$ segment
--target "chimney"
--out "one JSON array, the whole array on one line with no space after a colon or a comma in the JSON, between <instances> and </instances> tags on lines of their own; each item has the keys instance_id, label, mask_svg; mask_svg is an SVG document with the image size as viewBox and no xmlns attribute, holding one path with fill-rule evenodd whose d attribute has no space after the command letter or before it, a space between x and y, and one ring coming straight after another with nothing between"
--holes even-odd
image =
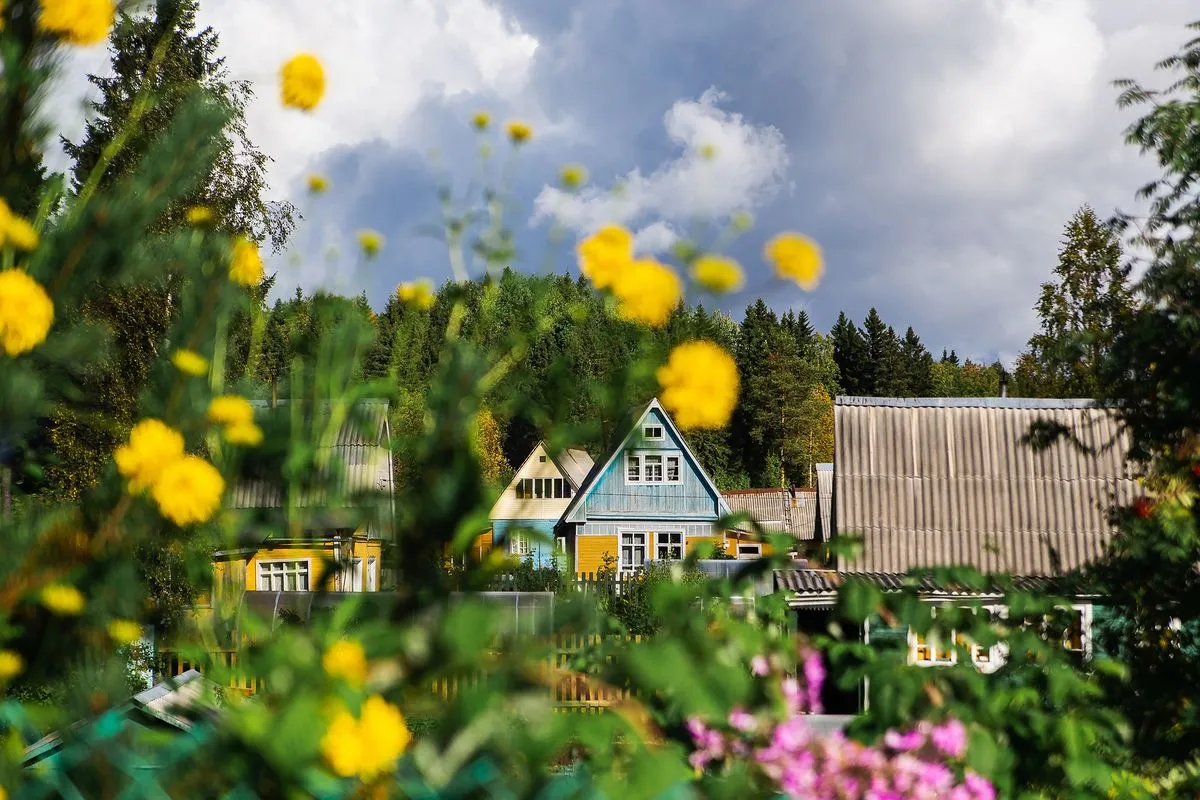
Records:
<instances>
[{"instance_id":1,"label":"chimney","mask_svg":"<svg viewBox=\"0 0 1200 800\"><path fill-rule=\"evenodd\" d=\"M1000 377L1000 398L1007 398L1008 375L1007 371L1001 368Z\"/></svg>"}]
</instances>

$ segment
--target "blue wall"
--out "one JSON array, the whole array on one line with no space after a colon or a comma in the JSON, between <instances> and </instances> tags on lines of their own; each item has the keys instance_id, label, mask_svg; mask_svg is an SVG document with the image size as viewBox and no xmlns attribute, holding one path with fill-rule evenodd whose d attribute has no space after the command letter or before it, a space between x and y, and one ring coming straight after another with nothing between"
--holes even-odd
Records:
<instances>
[{"instance_id":1,"label":"blue wall","mask_svg":"<svg viewBox=\"0 0 1200 800\"><path fill-rule=\"evenodd\" d=\"M519 528L538 534L541 538L536 539L529 532L531 555L536 566L550 566L554 565L555 537L554 530L557 520L539 519L527 519L525 520L492 520L494 546L508 551L507 534L512 529Z\"/></svg>"}]
</instances>

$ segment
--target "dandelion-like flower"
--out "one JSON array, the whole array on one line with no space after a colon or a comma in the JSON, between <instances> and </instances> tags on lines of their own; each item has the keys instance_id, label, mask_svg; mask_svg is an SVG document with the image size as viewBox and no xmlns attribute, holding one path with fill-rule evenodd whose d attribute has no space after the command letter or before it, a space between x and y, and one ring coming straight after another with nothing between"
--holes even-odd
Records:
<instances>
[{"instance_id":1,"label":"dandelion-like flower","mask_svg":"<svg viewBox=\"0 0 1200 800\"><path fill-rule=\"evenodd\" d=\"M427 310L433 306L435 298L431 283L426 278L412 282L405 282L398 285L397 290L397 296L400 301L421 310Z\"/></svg>"},{"instance_id":2,"label":"dandelion-like flower","mask_svg":"<svg viewBox=\"0 0 1200 800\"><path fill-rule=\"evenodd\" d=\"M313 110L320 102L325 91L325 79L324 70L319 60L311 54L303 53L295 56L284 64L281 70L282 105L308 111Z\"/></svg>"},{"instance_id":3,"label":"dandelion-like flower","mask_svg":"<svg viewBox=\"0 0 1200 800\"><path fill-rule=\"evenodd\" d=\"M472 115L471 123L474 128L479 131L484 131L490 126L491 117L489 113L484 111L479 111Z\"/></svg>"},{"instance_id":4,"label":"dandelion-like flower","mask_svg":"<svg viewBox=\"0 0 1200 800\"><path fill-rule=\"evenodd\" d=\"M230 444L247 447L256 447L262 443L264 436L262 429L256 424L252 422L245 422L227 426L224 430L224 437Z\"/></svg>"},{"instance_id":5,"label":"dandelion-like flower","mask_svg":"<svg viewBox=\"0 0 1200 800\"><path fill-rule=\"evenodd\" d=\"M19 654L10 650L2 650L0 653L0 682L9 682L24 670L24 662Z\"/></svg>"},{"instance_id":6,"label":"dandelion-like flower","mask_svg":"<svg viewBox=\"0 0 1200 800\"><path fill-rule=\"evenodd\" d=\"M166 466L152 487L152 495L162 515L179 526L206 522L218 511L225 486L223 476L209 463L199 456L189 455L177 460Z\"/></svg>"},{"instance_id":7,"label":"dandelion-like flower","mask_svg":"<svg viewBox=\"0 0 1200 800\"><path fill-rule=\"evenodd\" d=\"M118 644L123 646L131 644L141 638L142 634L142 627L134 621L125 619L113 619L108 626L108 632L111 639Z\"/></svg>"},{"instance_id":8,"label":"dandelion-like flower","mask_svg":"<svg viewBox=\"0 0 1200 800\"><path fill-rule=\"evenodd\" d=\"M513 143L518 145L523 144L532 138L533 134L533 128L528 124L519 120L511 120L506 123L505 129L509 138Z\"/></svg>"},{"instance_id":9,"label":"dandelion-like flower","mask_svg":"<svg viewBox=\"0 0 1200 800\"><path fill-rule=\"evenodd\" d=\"M28 252L33 250L37 247L39 239L37 231L29 221L22 217L13 213L6 202L0 197L0 245L9 245L19 250Z\"/></svg>"},{"instance_id":10,"label":"dandelion-like flower","mask_svg":"<svg viewBox=\"0 0 1200 800\"><path fill-rule=\"evenodd\" d=\"M41 8L37 23L38 29L44 32L56 35L71 44L81 46L96 44L106 39L115 19L115 5L113 0L41 0Z\"/></svg>"},{"instance_id":11,"label":"dandelion-like flower","mask_svg":"<svg viewBox=\"0 0 1200 800\"><path fill-rule=\"evenodd\" d=\"M633 259L633 237L627 229L618 225L606 225L582 241L578 247L578 256L581 273L598 289L610 288L620 273L629 267Z\"/></svg>"},{"instance_id":12,"label":"dandelion-like flower","mask_svg":"<svg viewBox=\"0 0 1200 800\"><path fill-rule=\"evenodd\" d=\"M185 216L188 223L195 226L204 226L211 225L215 219L215 213L209 206L197 205L188 208Z\"/></svg>"},{"instance_id":13,"label":"dandelion-like flower","mask_svg":"<svg viewBox=\"0 0 1200 800\"><path fill-rule=\"evenodd\" d=\"M236 395L221 395L214 398L210 401L206 416L209 421L215 424L232 425L254 422L254 408L246 398Z\"/></svg>"},{"instance_id":14,"label":"dandelion-like flower","mask_svg":"<svg viewBox=\"0 0 1200 800\"><path fill-rule=\"evenodd\" d=\"M82 612L86 604L85 596L76 587L66 584L53 583L46 586L42 589L40 596L41 603L52 612L61 616L76 616Z\"/></svg>"},{"instance_id":15,"label":"dandelion-like flower","mask_svg":"<svg viewBox=\"0 0 1200 800\"><path fill-rule=\"evenodd\" d=\"M209 361L196 352L185 349L179 349L172 356L172 363L177 369L186 374L196 377L203 377L209 372Z\"/></svg>"},{"instance_id":16,"label":"dandelion-like flower","mask_svg":"<svg viewBox=\"0 0 1200 800\"><path fill-rule=\"evenodd\" d=\"M322 753L336 774L345 777L356 776L368 783L377 777L393 770L397 760L407 748L411 738L401 711L378 695L371 695L364 703L358 719L343 707L336 712L321 741Z\"/></svg>"},{"instance_id":17,"label":"dandelion-like flower","mask_svg":"<svg viewBox=\"0 0 1200 800\"><path fill-rule=\"evenodd\" d=\"M728 422L736 405L739 387L739 378L735 361L725 350L710 341L697 340L681 344L673 349L666 364L657 370L656 377L662 389L660 399L682 429L714 429L724 427ZM757 675L766 667L766 663L755 658L753 669Z\"/></svg>"},{"instance_id":18,"label":"dandelion-like flower","mask_svg":"<svg viewBox=\"0 0 1200 800\"><path fill-rule=\"evenodd\" d=\"M39 283L21 269L0 270L0 344L9 356L16 356L33 349L46 340L54 319L54 304Z\"/></svg>"},{"instance_id":19,"label":"dandelion-like flower","mask_svg":"<svg viewBox=\"0 0 1200 800\"><path fill-rule=\"evenodd\" d=\"M618 273L611 288L618 301L618 314L624 319L654 327L663 326L682 299L683 289L681 280L670 268L652 259L637 260Z\"/></svg>"},{"instance_id":20,"label":"dandelion-like flower","mask_svg":"<svg viewBox=\"0 0 1200 800\"><path fill-rule=\"evenodd\" d=\"M812 291L819 283L824 270L822 253L818 245L808 237L795 233L783 233L770 240L764 248L764 258L774 266L777 277L793 281L806 291Z\"/></svg>"},{"instance_id":21,"label":"dandelion-like flower","mask_svg":"<svg viewBox=\"0 0 1200 800\"><path fill-rule=\"evenodd\" d=\"M719 294L738 291L744 286L744 274L740 265L732 259L725 257L713 255L705 255L696 260L691 267L692 277L702 286L710 291Z\"/></svg>"},{"instance_id":22,"label":"dandelion-like flower","mask_svg":"<svg viewBox=\"0 0 1200 800\"><path fill-rule=\"evenodd\" d=\"M358 642L346 640L338 640L323 654L322 665L326 673L332 677L341 679L354 686L361 686L365 683L368 667L366 656L362 647Z\"/></svg>"},{"instance_id":23,"label":"dandelion-like flower","mask_svg":"<svg viewBox=\"0 0 1200 800\"><path fill-rule=\"evenodd\" d=\"M588 179L588 171L584 166L577 164L568 164L563 166L560 172L560 180L563 186L568 189L574 189L578 188L586 183Z\"/></svg>"},{"instance_id":24,"label":"dandelion-like flower","mask_svg":"<svg viewBox=\"0 0 1200 800\"><path fill-rule=\"evenodd\" d=\"M234 243L231 260L230 271L230 277L234 282L247 287L254 287L262 282L264 274L263 262L257 244L245 237L239 237Z\"/></svg>"},{"instance_id":25,"label":"dandelion-like flower","mask_svg":"<svg viewBox=\"0 0 1200 800\"><path fill-rule=\"evenodd\" d=\"M131 430L128 443L117 448L114 457L120 474L129 480L129 492L136 493L144 491L152 486L166 467L184 456L184 438L179 432L157 419L146 419L141 421Z\"/></svg>"},{"instance_id":26,"label":"dandelion-like flower","mask_svg":"<svg viewBox=\"0 0 1200 800\"><path fill-rule=\"evenodd\" d=\"M319 194L325 192L329 187L329 181L323 176L314 174L307 177L307 186L309 191L315 194Z\"/></svg>"},{"instance_id":27,"label":"dandelion-like flower","mask_svg":"<svg viewBox=\"0 0 1200 800\"><path fill-rule=\"evenodd\" d=\"M367 258L374 258L381 250L385 241L383 236L379 232L372 230L367 229L359 231L356 235L356 238L359 245L364 254Z\"/></svg>"}]
</instances>

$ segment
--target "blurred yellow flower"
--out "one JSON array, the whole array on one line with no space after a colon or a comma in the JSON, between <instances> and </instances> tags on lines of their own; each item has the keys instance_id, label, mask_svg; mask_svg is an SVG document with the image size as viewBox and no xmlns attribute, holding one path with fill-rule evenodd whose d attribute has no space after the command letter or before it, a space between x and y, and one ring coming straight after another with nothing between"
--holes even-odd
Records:
<instances>
[{"instance_id":1,"label":"blurred yellow flower","mask_svg":"<svg viewBox=\"0 0 1200 800\"><path fill-rule=\"evenodd\" d=\"M308 177L307 184L309 191L313 193L321 193L325 191L329 188L329 182L324 176L313 174Z\"/></svg>"},{"instance_id":2,"label":"blurred yellow flower","mask_svg":"<svg viewBox=\"0 0 1200 800\"><path fill-rule=\"evenodd\" d=\"M204 377L209 371L209 361L196 352L185 349L179 349L172 356L172 362L177 369L186 374L198 377Z\"/></svg>"},{"instance_id":3,"label":"blurred yellow flower","mask_svg":"<svg viewBox=\"0 0 1200 800\"><path fill-rule=\"evenodd\" d=\"M163 516L180 526L207 521L218 511L225 484L223 477L213 466L201 457L189 455L174 461L164 468L152 488L152 495Z\"/></svg>"},{"instance_id":4,"label":"blurred yellow flower","mask_svg":"<svg viewBox=\"0 0 1200 800\"><path fill-rule=\"evenodd\" d=\"M0 682L7 682L18 675L23 670L24 666L23 660L19 654L10 650L4 650L0 652Z\"/></svg>"},{"instance_id":5,"label":"blurred yellow flower","mask_svg":"<svg viewBox=\"0 0 1200 800\"><path fill-rule=\"evenodd\" d=\"M405 282L398 285L397 290L398 299L405 304L413 306L421 310L427 310L433 306L435 299L431 283L427 278L412 282Z\"/></svg>"},{"instance_id":6,"label":"blurred yellow flower","mask_svg":"<svg viewBox=\"0 0 1200 800\"><path fill-rule=\"evenodd\" d=\"M665 324L681 300L683 291L680 279L671 269L652 259L635 260L617 274L611 289L618 300L618 314L624 319L654 327L660 327Z\"/></svg>"},{"instance_id":7,"label":"blurred yellow flower","mask_svg":"<svg viewBox=\"0 0 1200 800\"><path fill-rule=\"evenodd\" d=\"M734 229L740 233L745 233L753 227L754 221L753 215L749 212L743 210L734 213L731 218L731 223Z\"/></svg>"},{"instance_id":8,"label":"blurred yellow flower","mask_svg":"<svg viewBox=\"0 0 1200 800\"><path fill-rule=\"evenodd\" d=\"M84 46L98 43L106 39L115 17L115 5L113 0L41 0L41 8L37 23L39 30L59 36L71 44Z\"/></svg>"},{"instance_id":9,"label":"blurred yellow flower","mask_svg":"<svg viewBox=\"0 0 1200 800\"><path fill-rule=\"evenodd\" d=\"M234 244L231 260L230 275L231 280L243 286L252 287L256 286L263 280L264 272L263 262L257 246L254 242L244 237L238 237Z\"/></svg>"},{"instance_id":10,"label":"blurred yellow flower","mask_svg":"<svg viewBox=\"0 0 1200 800\"><path fill-rule=\"evenodd\" d=\"M306 52L295 56L284 64L281 70L282 98L283 105L309 111L315 108L320 102L325 91L325 77L322 65L316 57Z\"/></svg>"},{"instance_id":11,"label":"blurred yellow flower","mask_svg":"<svg viewBox=\"0 0 1200 800\"><path fill-rule=\"evenodd\" d=\"M0 342L8 356L15 356L33 349L46 339L54 319L54 305L42 286L25 272L18 269L0 270Z\"/></svg>"},{"instance_id":12,"label":"blurred yellow flower","mask_svg":"<svg viewBox=\"0 0 1200 800\"><path fill-rule=\"evenodd\" d=\"M813 240L799 233L781 233L769 241L764 248L764 258L774 266L777 277L792 280L804 290L811 291L819 284L824 268L821 250Z\"/></svg>"},{"instance_id":13,"label":"blurred yellow flower","mask_svg":"<svg viewBox=\"0 0 1200 800\"><path fill-rule=\"evenodd\" d=\"M728 422L736 405L739 386L739 377L734 359L723 349L710 341L696 340L677 345L672 351L666 364L657 370L656 376L661 388L660 399L682 429L716 429L724 427Z\"/></svg>"},{"instance_id":14,"label":"blurred yellow flower","mask_svg":"<svg viewBox=\"0 0 1200 800\"><path fill-rule=\"evenodd\" d=\"M128 645L140 639L142 635L142 627L135 621L124 619L114 619L109 623L108 632L111 639L119 645Z\"/></svg>"},{"instance_id":15,"label":"blurred yellow flower","mask_svg":"<svg viewBox=\"0 0 1200 800\"><path fill-rule=\"evenodd\" d=\"M380 251L384 243L384 237L376 231L368 229L360 230L356 235L357 241L364 254L369 258L375 257Z\"/></svg>"},{"instance_id":16,"label":"blurred yellow flower","mask_svg":"<svg viewBox=\"0 0 1200 800\"><path fill-rule=\"evenodd\" d=\"M215 218L215 214L211 208L203 205L189 207L186 212L186 220L190 225L202 226L211 224Z\"/></svg>"},{"instance_id":17,"label":"blurred yellow flower","mask_svg":"<svg viewBox=\"0 0 1200 800\"><path fill-rule=\"evenodd\" d=\"M144 491L152 486L166 467L184 456L184 438L179 432L157 419L146 419L141 421L131 430L128 443L116 448L115 459L120 474L129 480L129 490L133 493Z\"/></svg>"},{"instance_id":18,"label":"blurred yellow flower","mask_svg":"<svg viewBox=\"0 0 1200 800\"><path fill-rule=\"evenodd\" d=\"M472 117L471 123L473 127L480 131L486 130L490 124L491 118L489 113L482 111L475 113Z\"/></svg>"},{"instance_id":19,"label":"blurred yellow flower","mask_svg":"<svg viewBox=\"0 0 1200 800\"><path fill-rule=\"evenodd\" d=\"M246 423L252 423L254 418L254 408L246 398L236 395L223 395L215 397L210 401L206 416L209 421L216 424L231 425Z\"/></svg>"},{"instance_id":20,"label":"blurred yellow flower","mask_svg":"<svg viewBox=\"0 0 1200 800\"><path fill-rule=\"evenodd\" d=\"M713 160L717 154L717 150L715 146L711 144L705 144L699 150L701 157L707 160Z\"/></svg>"},{"instance_id":21,"label":"blurred yellow flower","mask_svg":"<svg viewBox=\"0 0 1200 800\"><path fill-rule=\"evenodd\" d=\"M0 197L0 244L10 245L17 249L28 252L33 250L37 247L39 239L37 231L29 221L22 217L13 213L6 202ZM0 12L3 8L3 3L0 1Z\"/></svg>"},{"instance_id":22,"label":"blurred yellow flower","mask_svg":"<svg viewBox=\"0 0 1200 800\"><path fill-rule=\"evenodd\" d=\"M581 273L598 289L610 288L619 273L627 269L633 260L633 237L624 227L617 225L606 225L580 243L577 250Z\"/></svg>"},{"instance_id":23,"label":"blurred yellow flower","mask_svg":"<svg viewBox=\"0 0 1200 800\"><path fill-rule=\"evenodd\" d=\"M515 144L523 144L533 137L533 128L528 124L519 120L511 120L506 123L506 132L510 140Z\"/></svg>"},{"instance_id":24,"label":"blurred yellow flower","mask_svg":"<svg viewBox=\"0 0 1200 800\"><path fill-rule=\"evenodd\" d=\"M697 259L691 267L692 277L702 286L715 293L721 294L740 290L744 284L744 272L737 262L730 258L714 255L705 255Z\"/></svg>"},{"instance_id":25,"label":"blurred yellow flower","mask_svg":"<svg viewBox=\"0 0 1200 800\"><path fill-rule=\"evenodd\" d=\"M322 752L335 773L344 777L356 776L364 782L371 782L377 777L393 770L398 759L408 747L411 737L401 711L378 695L371 695L364 703L358 720L344 707L336 712L321 741Z\"/></svg>"},{"instance_id":26,"label":"blurred yellow flower","mask_svg":"<svg viewBox=\"0 0 1200 800\"><path fill-rule=\"evenodd\" d=\"M588 179L588 171L584 166L577 164L568 164L563 166L560 172L560 179L563 186L569 189L574 189L579 187L586 183Z\"/></svg>"},{"instance_id":27,"label":"blurred yellow flower","mask_svg":"<svg viewBox=\"0 0 1200 800\"><path fill-rule=\"evenodd\" d=\"M262 443L264 437L263 432L259 426L251 421L227 426L224 430L225 439L231 444L249 447L255 447Z\"/></svg>"},{"instance_id":28,"label":"blurred yellow flower","mask_svg":"<svg viewBox=\"0 0 1200 800\"><path fill-rule=\"evenodd\" d=\"M345 640L340 640L332 645L325 653L322 660L323 669L332 677L339 678L358 688L364 684L367 676L368 666L364 650L358 642Z\"/></svg>"},{"instance_id":29,"label":"blurred yellow flower","mask_svg":"<svg viewBox=\"0 0 1200 800\"><path fill-rule=\"evenodd\" d=\"M41 603L53 613L64 616L72 616L80 614L84 609L86 602L84 596L76 587L65 584L49 584L43 588L40 595Z\"/></svg>"}]
</instances>

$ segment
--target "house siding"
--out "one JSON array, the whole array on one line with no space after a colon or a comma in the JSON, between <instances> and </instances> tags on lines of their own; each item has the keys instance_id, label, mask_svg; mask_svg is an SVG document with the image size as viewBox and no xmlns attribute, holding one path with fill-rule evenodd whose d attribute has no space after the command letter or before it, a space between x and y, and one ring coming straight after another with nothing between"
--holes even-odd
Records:
<instances>
[{"instance_id":1,"label":"house siding","mask_svg":"<svg viewBox=\"0 0 1200 800\"><path fill-rule=\"evenodd\" d=\"M605 552L610 554L614 559L618 557L618 541L616 535L592 535L588 536L580 535L575 539L576 567L576 574L592 574L602 569Z\"/></svg>"},{"instance_id":2,"label":"house siding","mask_svg":"<svg viewBox=\"0 0 1200 800\"><path fill-rule=\"evenodd\" d=\"M530 536L530 553L535 564L539 566L549 566L554 563L556 519L517 519L513 520L495 519L492 524L493 546L508 551L508 535L515 529L524 529Z\"/></svg>"},{"instance_id":3,"label":"house siding","mask_svg":"<svg viewBox=\"0 0 1200 800\"><path fill-rule=\"evenodd\" d=\"M569 482L570 478L559 469L554 460L550 458L543 445L539 444L532 452L517 474L494 504L489 516L494 520L542 520L557 521L566 510L571 501L571 497L561 498L517 498L516 493L516 481L527 478L561 478ZM546 460L540 461L543 456Z\"/></svg>"},{"instance_id":4,"label":"house siding","mask_svg":"<svg viewBox=\"0 0 1200 800\"><path fill-rule=\"evenodd\" d=\"M263 588L258 585L258 566L260 562L309 560L309 591L315 591L326 573L326 561L333 558L333 542L315 541L311 543L261 548L248 556L243 554L217 559L214 564L215 578L218 586L235 586L241 583L246 591L257 591ZM381 588L383 566L380 541L355 538L352 544L353 557L363 561L364 576L363 581L364 589L369 584L365 572L369 558L375 558L375 591ZM244 575L243 582L237 579Z\"/></svg>"}]
</instances>

